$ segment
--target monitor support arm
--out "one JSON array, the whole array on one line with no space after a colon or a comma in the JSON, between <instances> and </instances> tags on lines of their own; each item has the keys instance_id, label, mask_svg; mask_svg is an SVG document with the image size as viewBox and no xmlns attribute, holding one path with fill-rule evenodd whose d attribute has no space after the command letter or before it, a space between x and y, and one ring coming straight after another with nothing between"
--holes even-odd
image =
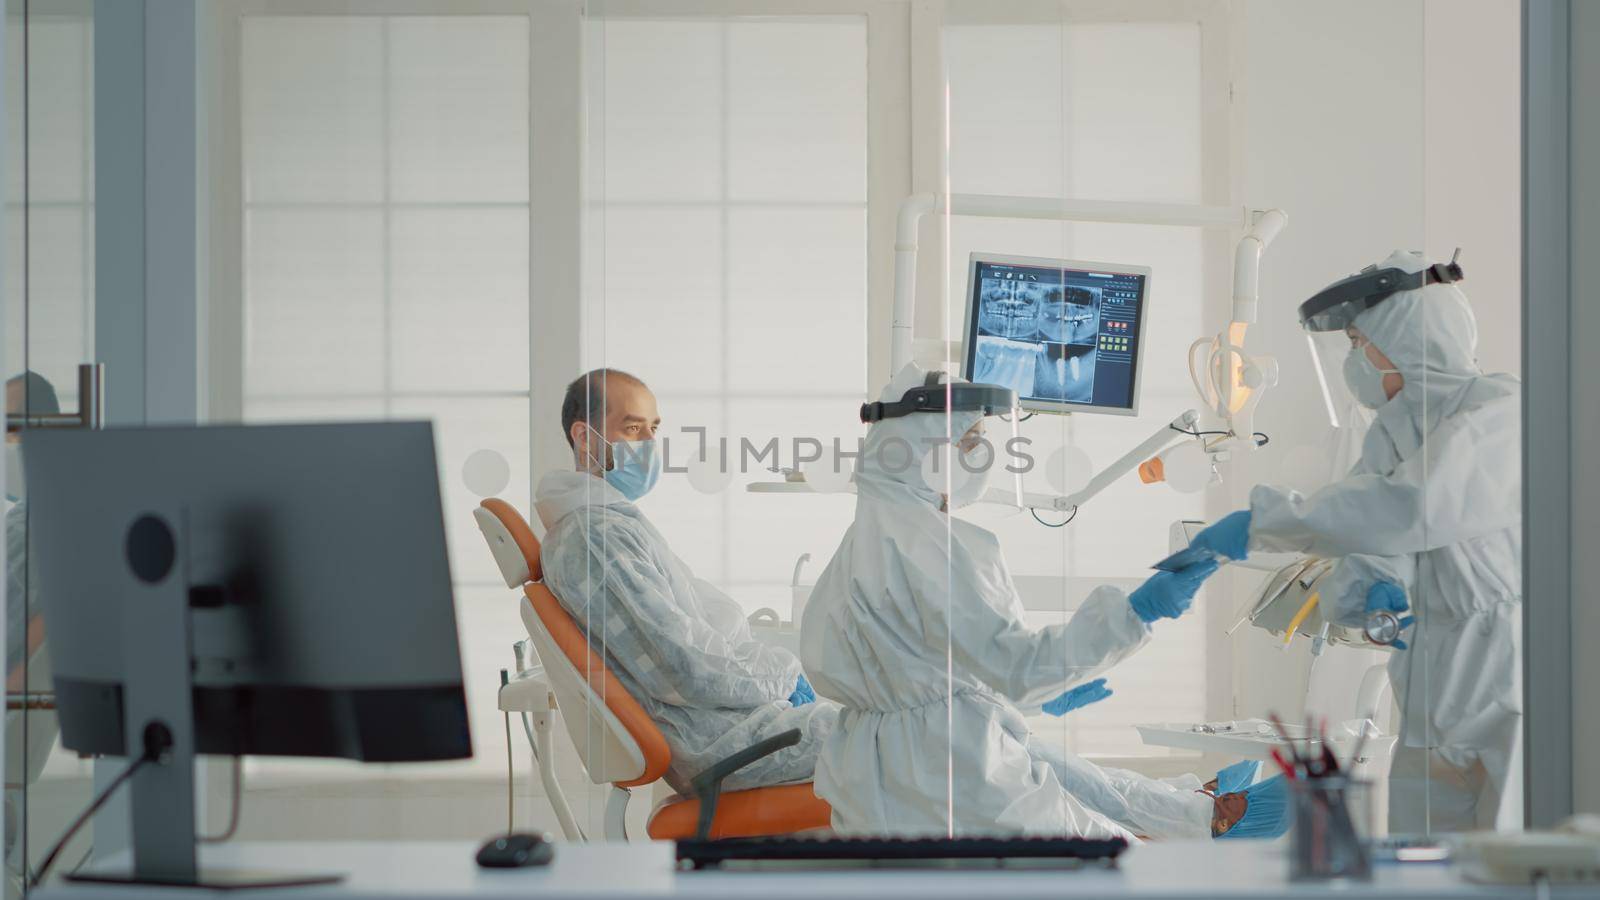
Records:
<instances>
[{"instance_id":1,"label":"monitor support arm","mask_svg":"<svg viewBox=\"0 0 1600 900\"><path fill-rule=\"evenodd\" d=\"M168 884L197 883L195 799L195 737L191 670L192 650L185 513L181 508L156 508L140 516L128 528L122 631L127 672L123 704L124 745L131 756L144 746L146 729L166 729L171 743L162 756L136 773L131 780L132 880Z\"/></svg>"},{"instance_id":2,"label":"monitor support arm","mask_svg":"<svg viewBox=\"0 0 1600 900\"><path fill-rule=\"evenodd\" d=\"M152 747L161 749L130 778L132 853L131 870L119 872L95 869L67 876L74 881L204 888L248 888L296 886L337 881L339 876L202 870L198 864L195 795L196 728L194 710L194 659L192 607L214 603L216 591L191 590L187 513L182 506L154 504L130 523L125 537L122 594L122 654L126 665L121 712L125 751L131 757Z\"/></svg>"},{"instance_id":3,"label":"monitor support arm","mask_svg":"<svg viewBox=\"0 0 1600 900\"><path fill-rule=\"evenodd\" d=\"M1029 509L1071 513L1148 459L1179 440L1190 439L1198 421L1198 414L1193 410L1187 410L1169 422L1161 426L1144 441L1092 476L1083 487L1068 496L1028 493L1022 495L1023 507ZM984 496L984 501L1015 507L1015 492L992 489Z\"/></svg>"}]
</instances>

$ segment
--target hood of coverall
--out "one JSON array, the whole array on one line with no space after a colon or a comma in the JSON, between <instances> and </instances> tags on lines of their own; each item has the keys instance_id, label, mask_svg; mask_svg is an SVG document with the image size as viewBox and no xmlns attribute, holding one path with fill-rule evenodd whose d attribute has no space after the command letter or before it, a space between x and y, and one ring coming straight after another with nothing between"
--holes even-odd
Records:
<instances>
[{"instance_id":1,"label":"hood of coverall","mask_svg":"<svg viewBox=\"0 0 1600 900\"><path fill-rule=\"evenodd\" d=\"M622 493L603 479L587 472L570 470L549 472L541 478L535 492L535 512L547 530L553 528L565 516L581 508L592 506L604 506L633 505Z\"/></svg>"},{"instance_id":2,"label":"hood of coverall","mask_svg":"<svg viewBox=\"0 0 1600 900\"><path fill-rule=\"evenodd\" d=\"M1379 469L1389 468L1371 455L1394 453L1404 459L1421 446L1424 436L1445 417L1517 390L1517 379L1507 375L1485 375L1476 360L1478 325L1465 296L1457 284L1432 284L1419 289L1400 291L1358 315L1353 323L1392 363L1405 379L1401 391L1376 411L1374 430L1368 434L1363 453L1369 464L1378 463ZM1428 265L1422 254L1398 250L1378 265L1382 268L1393 267L1415 273Z\"/></svg>"},{"instance_id":3,"label":"hood of coverall","mask_svg":"<svg viewBox=\"0 0 1600 900\"><path fill-rule=\"evenodd\" d=\"M855 479L859 495L899 503L940 506L940 492L930 487L924 475L924 461L942 443L958 440L982 418L982 412L972 410L946 413L919 412L875 422L869 427L861 456L857 463ZM890 381L877 398L884 402L899 401L906 392L924 384L929 373L914 363L908 363ZM939 384L963 383L960 379L941 373Z\"/></svg>"}]
</instances>

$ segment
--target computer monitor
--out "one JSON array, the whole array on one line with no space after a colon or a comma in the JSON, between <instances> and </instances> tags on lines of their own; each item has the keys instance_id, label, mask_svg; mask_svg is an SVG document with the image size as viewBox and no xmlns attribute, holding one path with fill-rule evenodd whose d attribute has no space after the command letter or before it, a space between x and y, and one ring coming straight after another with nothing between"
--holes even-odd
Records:
<instances>
[{"instance_id":1,"label":"computer monitor","mask_svg":"<svg viewBox=\"0 0 1600 900\"><path fill-rule=\"evenodd\" d=\"M31 514L30 533L53 669L62 744L77 752L139 758L155 735L168 744L167 763L146 766L133 776L134 870L129 880L194 884L193 753L311 756L387 762L458 759L472 754L431 424L423 422L270 426L166 427L96 431L38 430L28 436L26 475Z\"/></svg>"},{"instance_id":2,"label":"computer monitor","mask_svg":"<svg viewBox=\"0 0 1600 900\"><path fill-rule=\"evenodd\" d=\"M1149 267L973 253L969 261L962 375L970 380L1014 388L1024 409L1049 413L1088 412L1137 416L1145 318L1150 278Z\"/></svg>"}]
</instances>

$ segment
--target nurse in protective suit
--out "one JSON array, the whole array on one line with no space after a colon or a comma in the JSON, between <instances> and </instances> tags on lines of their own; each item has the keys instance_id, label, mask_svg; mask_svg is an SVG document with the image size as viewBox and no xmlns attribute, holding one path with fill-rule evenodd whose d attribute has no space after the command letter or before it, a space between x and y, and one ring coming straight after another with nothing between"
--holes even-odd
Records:
<instances>
[{"instance_id":1,"label":"nurse in protective suit","mask_svg":"<svg viewBox=\"0 0 1600 900\"><path fill-rule=\"evenodd\" d=\"M909 365L887 386L879 402L863 406L863 420L872 423L857 464L855 520L815 586L802 624L801 661L818 694L841 703L842 709L833 733L823 743L815 774L816 791L833 809L833 827L843 833L888 835L1018 833L1076 834L1090 837L1202 837L1227 830L1249 815L1245 795L1210 796L1193 777L1167 782L1104 769L1031 738L1024 718L1073 686L1081 686L1137 650L1149 639L1151 621L1181 615L1215 563L1178 573L1160 573L1132 594L1101 586L1087 597L1069 622L1036 629L1023 623L1023 609L994 533L949 515L949 507L975 501L984 493L984 477L969 478L948 494L924 478L925 457L941 448L960 451L966 468L999 475L1004 462L989 450L991 466L965 465L984 451L980 424L985 417L1015 412L1015 395L1009 389L950 380Z\"/></svg>"},{"instance_id":2,"label":"nurse in protective suit","mask_svg":"<svg viewBox=\"0 0 1600 900\"><path fill-rule=\"evenodd\" d=\"M1341 341L1342 379L1359 402L1376 411L1358 461L1346 477L1310 495L1263 484L1252 489L1249 509L1232 513L1196 536L1193 543L1238 560L1252 550L1294 551L1341 560L1321 593L1341 623L1359 628L1375 614L1397 615L1404 629L1388 668L1401 711L1401 738L1390 769L1389 828L1396 834L1522 827L1520 608L1522 601L1520 380L1510 375L1484 373L1476 362L1477 323L1457 282L1464 276L1457 263L1429 265L1419 254L1399 250L1382 263L1332 285L1301 306L1301 321L1312 337L1331 336Z\"/></svg>"}]
</instances>

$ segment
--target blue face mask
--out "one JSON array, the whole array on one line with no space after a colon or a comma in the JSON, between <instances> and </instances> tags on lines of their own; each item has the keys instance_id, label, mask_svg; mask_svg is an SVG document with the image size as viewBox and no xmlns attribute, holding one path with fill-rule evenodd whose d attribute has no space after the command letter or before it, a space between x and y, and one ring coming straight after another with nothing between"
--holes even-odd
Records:
<instances>
[{"instance_id":1,"label":"blue face mask","mask_svg":"<svg viewBox=\"0 0 1600 900\"><path fill-rule=\"evenodd\" d=\"M647 494L656 484L662 472L662 460L657 440L607 442L600 438L610 450L612 467L603 473L604 480L631 501L637 501Z\"/></svg>"}]
</instances>

